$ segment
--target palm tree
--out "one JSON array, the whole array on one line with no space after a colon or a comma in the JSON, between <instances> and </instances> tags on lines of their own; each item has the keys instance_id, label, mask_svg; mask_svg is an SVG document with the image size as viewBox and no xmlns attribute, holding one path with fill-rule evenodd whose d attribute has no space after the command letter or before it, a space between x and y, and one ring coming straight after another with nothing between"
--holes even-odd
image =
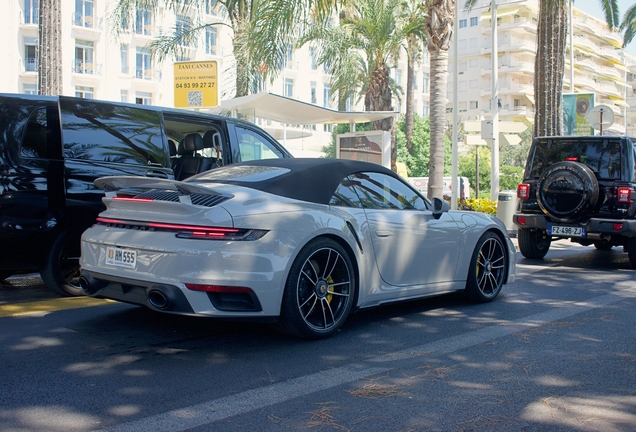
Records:
<instances>
[{"instance_id":1,"label":"palm tree","mask_svg":"<svg viewBox=\"0 0 636 432\"><path fill-rule=\"evenodd\" d=\"M426 35L424 30L426 15L424 5L418 0L407 0L404 6L405 14L403 18L413 30L407 36L407 72L406 97L405 126L405 133L407 150L413 156L413 144L412 140L413 136L414 120L414 65L419 57L419 53L422 47L422 42L426 42Z\"/></svg>"},{"instance_id":2,"label":"palm tree","mask_svg":"<svg viewBox=\"0 0 636 432\"><path fill-rule=\"evenodd\" d=\"M452 38L455 16L455 0L426 0L427 18L426 25L428 49L430 56L430 137L431 143L429 167L429 181L427 195L430 199L434 196L442 196L443 192L444 160L444 134L446 127L446 94L448 70L448 52Z\"/></svg>"},{"instance_id":3,"label":"palm tree","mask_svg":"<svg viewBox=\"0 0 636 432\"><path fill-rule=\"evenodd\" d=\"M200 34L209 26L229 25L233 31L233 49L236 71L236 96L247 96L259 79L274 79L281 69L286 53L287 46L294 41L296 29L313 13L320 17L323 11L330 11L335 0L277 0L264 2L259 0L118 0L112 15L113 22L120 23L124 26L133 21L136 11L142 8L156 9L160 6L175 13L194 17L203 15L203 8L215 4L220 10L220 15L228 19L210 23L198 22L194 20L185 25L177 26L171 32L158 36L148 45L156 61L162 61L169 57L181 55L187 46L195 46Z\"/></svg>"},{"instance_id":4,"label":"palm tree","mask_svg":"<svg viewBox=\"0 0 636 432\"><path fill-rule=\"evenodd\" d=\"M403 0L351 0L345 13L340 19L340 26L332 27L323 22L314 22L300 39L299 44L311 43L317 54L317 63L327 65L331 74L331 88L339 94L354 94L364 98L365 111L393 111L392 96L395 86L389 75L390 65L396 61L408 35L416 31L416 27L421 24L403 19L405 10ZM373 130L393 131L393 118L382 119L373 123ZM396 150L394 136L392 132L391 165L395 169Z\"/></svg>"},{"instance_id":5,"label":"palm tree","mask_svg":"<svg viewBox=\"0 0 636 432\"><path fill-rule=\"evenodd\" d=\"M627 46L633 39L636 34L636 4L635 4L628 8L623 17L623 20L620 26L621 31L623 31L623 47Z\"/></svg>"},{"instance_id":6,"label":"palm tree","mask_svg":"<svg viewBox=\"0 0 636 432\"><path fill-rule=\"evenodd\" d=\"M62 69L61 30L61 7L60 0L39 1L38 21L39 25L38 32L38 93L44 95L58 95L62 93Z\"/></svg>"}]
</instances>

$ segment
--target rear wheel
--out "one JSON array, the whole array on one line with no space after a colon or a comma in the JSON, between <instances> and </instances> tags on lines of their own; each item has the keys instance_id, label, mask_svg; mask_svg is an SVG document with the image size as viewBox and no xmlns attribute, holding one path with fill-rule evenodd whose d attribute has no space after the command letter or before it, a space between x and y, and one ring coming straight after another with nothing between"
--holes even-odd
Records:
<instances>
[{"instance_id":1,"label":"rear wheel","mask_svg":"<svg viewBox=\"0 0 636 432\"><path fill-rule=\"evenodd\" d=\"M280 321L275 325L278 330L293 336L311 339L318 339L330 336L338 330L346 319L351 309L355 295L356 283L353 265L349 256L342 246L335 241L327 238L319 238L309 243L300 253L292 265L285 288L282 301Z\"/></svg>"},{"instance_id":2,"label":"rear wheel","mask_svg":"<svg viewBox=\"0 0 636 432\"><path fill-rule=\"evenodd\" d=\"M80 269L79 260L79 249L78 245L74 245L65 231L57 236L52 245L44 266L41 270L40 274L46 286L60 295L69 296L76 296L83 295L83 291L79 284Z\"/></svg>"},{"instance_id":3,"label":"rear wheel","mask_svg":"<svg viewBox=\"0 0 636 432\"><path fill-rule=\"evenodd\" d=\"M628 254L630 264L633 269L636 269L636 237L632 237L627 240L626 249L626 250Z\"/></svg>"},{"instance_id":4,"label":"rear wheel","mask_svg":"<svg viewBox=\"0 0 636 432\"><path fill-rule=\"evenodd\" d=\"M486 232L479 240L475 248L469 269L465 292L472 299L479 302L489 302L496 298L503 286L505 280L508 258L505 245L499 236L491 232Z\"/></svg>"},{"instance_id":5,"label":"rear wheel","mask_svg":"<svg viewBox=\"0 0 636 432\"><path fill-rule=\"evenodd\" d=\"M520 251L524 257L532 259L543 259L549 250L551 241L545 230L527 228L522 228L518 230L518 243Z\"/></svg>"}]
</instances>

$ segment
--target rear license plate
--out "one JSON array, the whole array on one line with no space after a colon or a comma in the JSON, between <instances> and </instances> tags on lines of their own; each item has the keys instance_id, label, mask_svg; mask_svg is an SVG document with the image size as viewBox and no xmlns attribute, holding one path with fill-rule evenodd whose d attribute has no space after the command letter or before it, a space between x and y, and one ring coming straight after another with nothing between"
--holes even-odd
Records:
<instances>
[{"instance_id":1,"label":"rear license plate","mask_svg":"<svg viewBox=\"0 0 636 432\"><path fill-rule=\"evenodd\" d=\"M107 247L106 256L106 264L109 265L123 267L132 269L136 269L137 255L137 251L135 250L111 247Z\"/></svg>"},{"instance_id":2,"label":"rear license plate","mask_svg":"<svg viewBox=\"0 0 636 432\"><path fill-rule=\"evenodd\" d=\"M586 233L584 228L580 227L560 226L549 226L548 233L552 235L559 235L573 237L585 237Z\"/></svg>"}]
</instances>

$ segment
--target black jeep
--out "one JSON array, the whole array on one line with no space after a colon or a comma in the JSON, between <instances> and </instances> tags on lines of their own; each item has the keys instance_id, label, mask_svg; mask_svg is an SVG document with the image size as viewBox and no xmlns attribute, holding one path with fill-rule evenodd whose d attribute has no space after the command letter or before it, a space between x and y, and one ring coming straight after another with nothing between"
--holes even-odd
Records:
<instances>
[{"instance_id":1,"label":"black jeep","mask_svg":"<svg viewBox=\"0 0 636 432\"><path fill-rule=\"evenodd\" d=\"M591 136L569 137L556 136L552 137L539 137L534 139L527 160L523 183L518 186L517 194L520 199L518 212L512 218L518 229L518 242L521 253L527 258L540 259L546 255L553 240L568 238L583 245L593 245L598 249L605 250L621 245L628 254L631 267L636 269L636 147L631 138L616 136Z\"/></svg>"}]
</instances>

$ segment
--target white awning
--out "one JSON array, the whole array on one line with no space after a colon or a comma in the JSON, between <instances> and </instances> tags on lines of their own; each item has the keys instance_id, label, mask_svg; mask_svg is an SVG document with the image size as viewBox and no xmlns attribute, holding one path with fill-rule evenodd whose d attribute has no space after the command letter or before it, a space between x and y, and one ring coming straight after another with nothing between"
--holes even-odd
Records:
<instances>
[{"instance_id":1,"label":"white awning","mask_svg":"<svg viewBox=\"0 0 636 432\"><path fill-rule=\"evenodd\" d=\"M269 119L284 124L312 125L317 124L344 124L352 122L359 123L381 120L398 114L398 112L386 111L351 112L338 111L278 95L264 92L222 101L220 105L222 109L234 110L260 118Z\"/></svg>"},{"instance_id":2,"label":"white awning","mask_svg":"<svg viewBox=\"0 0 636 432\"><path fill-rule=\"evenodd\" d=\"M499 18L507 16L516 14L519 10L519 8L515 8L513 9L501 9L497 10L497 18ZM490 15L492 15L490 10L489 10L481 14L480 20L489 20L493 17Z\"/></svg>"}]
</instances>

